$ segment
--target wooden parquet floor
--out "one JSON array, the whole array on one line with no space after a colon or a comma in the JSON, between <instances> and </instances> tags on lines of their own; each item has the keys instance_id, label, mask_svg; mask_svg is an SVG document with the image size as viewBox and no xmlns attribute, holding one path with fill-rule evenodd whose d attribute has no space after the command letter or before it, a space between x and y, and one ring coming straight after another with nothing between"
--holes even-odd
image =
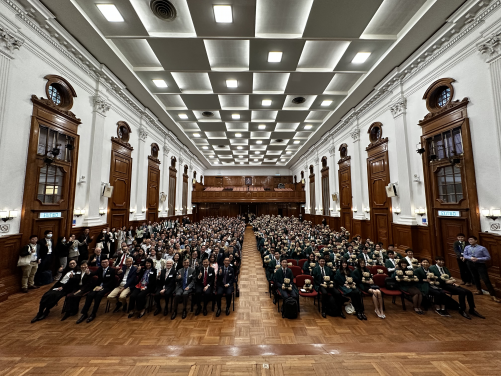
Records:
<instances>
[{"instance_id":1,"label":"wooden parquet floor","mask_svg":"<svg viewBox=\"0 0 501 376\"><path fill-rule=\"evenodd\" d=\"M104 313L104 300L93 323L76 325L74 320L60 321L61 302L45 321L29 324L37 310L39 300L48 287L26 294L14 295L0 305L0 375L288 375L501 375L501 306L490 301L487 296L477 297L477 310L486 316L486 320L476 319L469 321L454 313L452 318L443 318L430 311L421 317L410 311L402 311L400 304L394 305L386 298L386 320L379 319L373 312L371 299L365 299L368 321L361 322L354 317L323 319L311 300L301 300L301 311L297 320L283 320L268 295L267 285L252 230L248 226L244 241L240 282L240 295L230 316L221 315L218 319L210 311L208 316L188 314L186 319L147 315L141 319L128 319L124 313Z\"/></svg>"}]
</instances>

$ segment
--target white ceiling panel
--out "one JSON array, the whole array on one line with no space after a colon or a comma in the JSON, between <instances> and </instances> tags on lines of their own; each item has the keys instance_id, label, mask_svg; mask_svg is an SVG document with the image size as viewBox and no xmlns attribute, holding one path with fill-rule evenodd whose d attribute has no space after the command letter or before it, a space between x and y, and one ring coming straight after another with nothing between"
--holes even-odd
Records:
<instances>
[{"instance_id":1,"label":"white ceiling panel","mask_svg":"<svg viewBox=\"0 0 501 376\"><path fill-rule=\"evenodd\" d=\"M274 122L277 116L278 112L279 111L252 111L251 121L256 122Z\"/></svg>"},{"instance_id":2,"label":"white ceiling panel","mask_svg":"<svg viewBox=\"0 0 501 376\"><path fill-rule=\"evenodd\" d=\"M257 0L256 7L256 37L263 38L301 38L314 0Z\"/></svg>"},{"instance_id":3,"label":"white ceiling panel","mask_svg":"<svg viewBox=\"0 0 501 376\"><path fill-rule=\"evenodd\" d=\"M182 72L172 72L172 75L182 93L212 93L212 86L209 78L208 73Z\"/></svg>"},{"instance_id":4,"label":"white ceiling panel","mask_svg":"<svg viewBox=\"0 0 501 376\"><path fill-rule=\"evenodd\" d=\"M249 110L249 95L219 95L219 99L221 106L222 110Z\"/></svg>"},{"instance_id":5,"label":"white ceiling panel","mask_svg":"<svg viewBox=\"0 0 501 376\"><path fill-rule=\"evenodd\" d=\"M245 71L249 70L249 62L250 40L204 40L205 45L210 65L212 71Z\"/></svg>"},{"instance_id":6,"label":"white ceiling panel","mask_svg":"<svg viewBox=\"0 0 501 376\"><path fill-rule=\"evenodd\" d=\"M195 30L188 6L185 0L168 0L174 5L177 10L177 15L174 20L167 22L156 17L151 11L149 1L139 0L129 0L134 8L142 23L150 36L155 37L195 37L196 33Z\"/></svg>"},{"instance_id":7,"label":"white ceiling panel","mask_svg":"<svg viewBox=\"0 0 501 376\"><path fill-rule=\"evenodd\" d=\"M256 94L283 94L287 85L289 79L290 73L253 73L253 92Z\"/></svg>"},{"instance_id":8,"label":"white ceiling panel","mask_svg":"<svg viewBox=\"0 0 501 376\"><path fill-rule=\"evenodd\" d=\"M182 110L187 109L187 108L180 95L164 94L158 94L157 97L165 106L166 110Z\"/></svg>"},{"instance_id":9,"label":"white ceiling panel","mask_svg":"<svg viewBox=\"0 0 501 376\"><path fill-rule=\"evenodd\" d=\"M350 41L306 41L299 61L297 70L300 71L334 71L333 70L343 55L350 44Z\"/></svg>"},{"instance_id":10,"label":"white ceiling panel","mask_svg":"<svg viewBox=\"0 0 501 376\"><path fill-rule=\"evenodd\" d=\"M123 55L133 67L152 67L161 68L162 66L160 62L153 51L150 46L145 39L123 39L117 38L111 40L120 51Z\"/></svg>"},{"instance_id":11,"label":"white ceiling panel","mask_svg":"<svg viewBox=\"0 0 501 376\"><path fill-rule=\"evenodd\" d=\"M332 79L327 87L324 92L324 94L328 94L347 93L353 86L363 75L362 73L336 73Z\"/></svg>"}]
</instances>

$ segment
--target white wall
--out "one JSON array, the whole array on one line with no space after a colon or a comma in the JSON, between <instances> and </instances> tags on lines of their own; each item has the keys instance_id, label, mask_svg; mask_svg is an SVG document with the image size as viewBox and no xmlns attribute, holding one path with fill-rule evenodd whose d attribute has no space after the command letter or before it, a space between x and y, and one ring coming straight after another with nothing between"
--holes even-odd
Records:
<instances>
[{"instance_id":1,"label":"white wall","mask_svg":"<svg viewBox=\"0 0 501 376\"><path fill-rule=\"evenodd\" d=\"M348 154L351 158L353 197L353 204L358 210L354 218L361 219L370 217L360 209L368 205L367 156L365 149L370 142L367 132L371 124L377 121L383 124L383 137L389 137L388 147L391 181L399 183L399 187L410 187L401 191L400 197L391 199L393 207L400 207L407 196L409 200L406 210L410 216L394 215L393 222L405 224L421 224L421 217L414 215L414 208L426 207L426 202L423 179L422 159L416 150L422 131L418 123L428 112L422 98L427 88L439 78L448 77L457 80L453 84L455 91L454 100L468 97L470 101L467 108L472 136L476 178L480 209L501 208L501 200L496 192L501 185L500 109L501 101L501 51L497 44L490 44L489 39L493 36L501 35L501 2L494 1L480 9L475 1L470 1L450 18L450 23L440 30L405 62L389 74L364 101L360 103L291 166L292 174L299 174L303 169L306 180L309 173L306 167L327 155L332 182L335 178L336 184L330 186L331 193L339 192L337 177L339 154L339 146L343 143L348 144ZM390 109L404 98L406 103L405 114L395 117ZM481 221L481 231L490 231L492 221L482 216ZM356 145L354 141L358 129L360 133L360 143L361 157L355 154ZM493 48L492 52L481 53L480 45L486 44ZM401 127L405 127L408 139L406 145ZM413 182L414 173L418 175L422 182ZM335 158L330 157L329 149L335 148ZM401 176L408 176L407 181L398 181ZM408 159L408 169L404 168L404 159ZM468 23L463 22L465 17L471 18ZM320 186L321 180L316 178L316 183ZM309 201L309 192L307 192L307 209ZM331 216L339 215L335 209ZM314 209L305 211L314 214Z\"/></svg>"},{"instance_id":2,"label":"white wall","mask_svg":"<svg viewBox=\"0 0 501 376\"><path fill-rule=\"evenodd\" d=\"M132 155L133 160L131 190L131 206L138 209L131 219L141 219L146 217L141 211L146 201L147 157L150 153L150 145L154 142L160 146L159 158L161 162L161 192L168 192L168 179L164 179L170 164L170 157L174 156L189 166L189 177L193 177L193 171L197 171L197 177L204 174L204 166L184 145L126 90L124 85L103 65L98 62L56 23L52 23L47 13L48 24L59 27L56 39L52 30L39 27L37 23L15 4L0 1L0 28L7 33L0 36L0 210L17 210L19 214L22 206L28 144L33 106L30 98L32 94L46 98L44 76L51 74L59 75L68 80L77 93L72 111L82 122L78 129L80 140L77 171L77 182L82 175L86 177L86 183L77 184L75 196L75 208L86 209L86 215L76 218L76 226L101 224L106 222L106 216L100 217L97 212L89 214L89 208L107 208L107 199L100 197L101 182L108 183L111 152L111 137L116 135L117 121L126 121L132 129L130 143L134 148ZM96 122L94 96L101 96L109 107L103 111L104 119ZM2 228L1 236L19 233L20 217L7 222L9 229ZM89 166L90 153L101 153L100 165ZM143 159L138 158L140 133L145 135ZM92 142L93 128L102 133L101 142ZM90 172L96 168L101 170L92 182ZM178 180L182 180L183 167L177 164ZM188 213L191 213L191 194L189 194ZM144 178L138 183L138 173ZM136 194L141 187L141 198ZM167 202L159 208L167 208ZM160 216L167 216L164 211Z\"/></svg>"},{"instance_id":3,"label":"white wall","mask_svg":"<svg viewBox=\"0 0 501 376\"><path fill-rule=\"evenodd\" d=\"M244 166L240 167L223 167L218 169L214 168L206 169L203 176L214 176L218 175L231 176L247 175L258 176L267 176L279 174L283 176L291 175L291 170L286 167L276 167L272 166L268 167L255 167ZM298 182L300 178L298 175Z\"/></svg>"}]
</instances>

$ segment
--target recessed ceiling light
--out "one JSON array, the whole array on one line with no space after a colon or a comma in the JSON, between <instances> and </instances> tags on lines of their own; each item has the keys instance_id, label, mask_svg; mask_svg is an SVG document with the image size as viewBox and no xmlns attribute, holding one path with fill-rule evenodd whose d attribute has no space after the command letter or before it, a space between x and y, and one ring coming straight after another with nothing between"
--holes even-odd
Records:
<instances>
[{"instance_id":1,"label":"recessed ceiling light","mask_svg":"<svg viewBox=\"0 0 501 376\"><path fill-rule=\"evenodd\" d=\"M281 161L285 161L285 159L283 158L281 158Z\"/></svg>"},{"instance_id":2,"label":"recessed ceiling light","mask_svg":"<svg viewBox=\"0 0 501 376\"><path fill-rule=\"evenodd\" d=\"M306 130L313 128L312 127L312 125L305 125L304 128Z\"/></svg>"},{"instance_id":3,"label":"recessed ceiling light","mask_svg":"<svg viewBox=\"0 0 501 376\"><path fill-rule=\"evenodd\" d=\"M240 164L244 164L244 162L240 162Z\"/></svg>"},{"instance_id":4,"label":"recessed ceiling light","mask_svg":"<svg viewBox=\"0 0 501 376\"><path fill-rule=\"evenodd\" d=\"M298 144L301 142L299 140L295 140L294 143L294 144Z\"/></svg>"},{"instance_id":5,"label":"recessed ceiling light","mask_svg":"<svg viewBox=\"0 0 501 376\"><path fill-rule=\"evenodd\" d=\"M184 114L180 114L178 115L180 119L188 119L188 115Z\"/></svg>"},{"instance_id":6,"label":"recessed ceiling light","mask_svg":"<svg viewBox=\"0 0 501 376\"><path fill-rule=\"evenodd\" d=\"M286 154L292 154L292 152L291 151L287 151Z\"/></svg>"},{"instance_id":7,"label":"recessed ceiling light","mask_svg":"<svg viewBox=\"0 0 501 376\"><path fill-rule=\"evenodd\" d=\"M240 114L232 114L232 119L238 120L239 118L240 120Z\"/></svg>"},{"instance_id":8,"label":"recessed ceiling light","mask_svg":"<svg viewBox=\"0 0 501 376\"><path fill-rule=\"evenodd\" d=\"M98 8L106 19L110 22L124 22L124 20L122 16L114 4L96 4Z\"/></svg>"},{"instance_id":9,"label":"recessed ceiling light","mask_svg":"<svg viewBox=\"0 0 501 376\"><path fill-rule=\"evenodd\" d=\"M214 161L214 164L218 164L219 162L218 161Z\"/></svg>"},{"instance_id":10,"label":"recessed ceiling light","mask_svg":"<svg viewBox=\"0 0 501 376\"><path fill-rule=\"evenodd\" d=\"M200 134L198 133L194 133L193 136L196 137L200 137Z\"/></svg>"},{"instance_id":11,"label":"recessed ceiling light","mask_svg":"<svg viewBox=\"0 0 501 376\"><path fill-rule=\"evenodd\" d=\"M255 151L255 154L260 154L260 152L259 151Z\"/></svg>"},{"instance_id":12,"label":"recessed ceiling light","mask_svg":"<svg viewBox=\"0 0 501 376\"><path fill-rule=\"evenodd\" d=\"M262 106L271 106L272 102L272 100L266 99L264 100L262 100Z\"/></svg>"},{"instance_id":13,"label":"recessed ceiling light","mask_svg":"<svg viewBox=\"0 0 501 376\"><path fill-rule=\"evenodd\" d=\"M332 100L324 100L323 102L322 100L321 106L330 106L332 104Z\"/></svg>"},{"instance_id":14,"label":"recessed ceiling light","mask_svg":"<svg viewBox=\"0 0 501 376\"><path fill-rule=\"evenodd\" d=\"M215 20L218 23L232 23L233 19L232 18L232 9L230 5L213 5Z\"/></svg>"},{"instance_id":15,"label":"recessed ceiling light","mask_svg":"<svg viewBox=\"0 0 501 376\"><path fill-rule=\"evenodd\" d=\"M237 133L236 132L235 137L242 137L242 134L241 133Z\"/></svg>"},{"instance_id":16,"label":"recessed ceiling light","mask_svg":"<svg viewBox=\"0 0 501 376\"><path fill-rule=\"evenodd\" d=\"M282 58L282 52L274 51L270 51L268 57L268 62L280 62Z\"/></svg>"},{"instance_id":17,"label":"recessed ceiling light","mask_svg":"<svg viewBox=\"0 0 501 376\"><path fill-rule=\"evenodd\" d=\"M152 80L155 85L160 88L166 88L168 87L167 83L163 80L159 79L155 79L153 80Z\"/></svg>"},{"instance_id":18,"label":"recessed ceiling light","mask_svg":"<svg viewBox=\"0 0 501 376\"><path fill-rule=\"evenodd\" d=\"M208 146L203 146L202 149L207 150L208 148Z\"/></svg>"},{"instance_id":19,"label":"recessed ceiling light","mask_svg":"<svg viewBox=\"0 0 501 376\"><path fill-rule=\"evenodd\" d=\"M208 157L210 158L214 158L214 156L212 155L210 156Z\"/></svg>"},{"instance_id":20,"label":"recessed ceiling light","mask_svg":"<svg viewBox=\"0 0 501 376\"><path fill-rule=\"evenodd\" d=\"M259 160L258 159L254 159L255 162Z\"/></svg>"},{"instance_id":21,"label":"recessed ceiling light","mask_svg":"<svg viewBox=\"0 0 501 376\"><path fill-rule=\"evenodd\" d=\"M238 146L237 148L238 150L242 150L244 148L242 146Z\"/></svg>"},{"instance_id":22,"label":"recessed ceiling light","mask_svg":"<svg viewBox=\"0 0 501 376\"><path fill-rule=\"evenodd\" d=\"M230 80L226 80L226 84L228 88L237 88L238 86L238 81L233 79L228 79Z\"/></svg>"},{"instance_id":23,"label":"recessed ceiling light","mask_svg":"<svg viewBox=\"0 0 501 376\"><path fill-rule=\"evenodd\" d=\"M243 156L241 155L237 158L243 158Z\"/></svg>"},{"instance_id":24,"label":"recessed ceiling light","mask_svg":"<svg viewBox=\"0 0 501 376\"><path fill-rule=\"evenodd\" d=\"M256 144L262 144L262 142L263 141L260 140L256 141Z\"/></svg>"},{"instance_id":25,"label":"recessed ceiling light","mask_svg":"<svg viewBox=\"0 0 501 376\"><path fill-rule=\"evenodd\" d=\"M266 129L266 125L262 124L258 126L258 129L262 130Z\"/></svg>"},{"instance_id":26,"label":"recessed ceiling light","mask_svg":"<svg viewBox=\"0 0 501 376\"><path fill-rule=\"evenodd\" d=\"M352 63L356 64L360 64L365 62L369 57L372 54L369 52L358 52L355 57L352 61Z\"/></svg>"}]
</instances>

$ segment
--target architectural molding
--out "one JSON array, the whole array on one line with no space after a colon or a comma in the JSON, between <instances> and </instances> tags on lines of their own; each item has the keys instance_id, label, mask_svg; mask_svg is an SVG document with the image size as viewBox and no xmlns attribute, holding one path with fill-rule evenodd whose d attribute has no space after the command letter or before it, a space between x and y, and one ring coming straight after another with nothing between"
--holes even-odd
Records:
<instances>
[{"instance_id":1,"label":"architectural molding","mask_svg":"<svg viewBox=\"0 0 501 376\"><path fill-rule=\"evenodd\" d=\"M354 143L359 142L360 140L360 130L359 128L355 128L351 133L350 131L350 135L352 138Z\"/></svg>"},{"instance_id":2,"label":"architectural molding","mask_svg":"<svg viewBox=\"0 0 501 376\"><path fill-rule=\"evenodd\" d=\"M23 39L18 36L5 25L0 22L0 52L4 54L10 58L14 58L14 52L22 47L24 43L24 39Z\"/></svg>"},{"instance_id":3,"label":"architectural molding","mask_svg":"<svg viewBox=\"0 0 501 376\"><path fill-rule=\"evenodd\" d=\"M493 33L481 42L477 47L477 49L484 58L486 63L491 63L496 60L501 56L501 30Z\"/></svg>"},{"instance_id":4,"label":"architectural molding","mask_svg":"<svg viewBox=\"0 0 501 376\"><path fill-rule=\"evenodd\" d=\"M106 116L106 113L110 110L111 106L111 103L105 98L101 96L97 95L93 97L94 111L102 115L102 116Z\"/></svg>"},{"instance_id":5,"label":"architectural molding","mask_svg":"<svg viewBox=\"0 0 501 376\"><path fill-rule=\"evenodd\" d=\"M406 108L406 99L402 97L401 98L391 105L390 106L390 110L393 116L393 118L396 118L401 116L405 114Z\"/></svg>"},{"instance_id":6,"label":"architectural molding","mask_svg":"<svg viewBox=\"0 0 501 376\"><path fill-rule=\"evenodd\" d=\"M170 149L168 146L164 145L163 148L163 154L164 156L168 156L171 150Z\"/></svg>"},{"instance_id":7,"label":"architectural molding","mask_svg":"<svg viewBox=\"0 0 501 376\"><path fill-rule=\"evenodd\" d=\"M148 132L146 128L142 126L138 129L138 137L140 141L145 142L148 136Z\"/></svg>"}]
</instances>

